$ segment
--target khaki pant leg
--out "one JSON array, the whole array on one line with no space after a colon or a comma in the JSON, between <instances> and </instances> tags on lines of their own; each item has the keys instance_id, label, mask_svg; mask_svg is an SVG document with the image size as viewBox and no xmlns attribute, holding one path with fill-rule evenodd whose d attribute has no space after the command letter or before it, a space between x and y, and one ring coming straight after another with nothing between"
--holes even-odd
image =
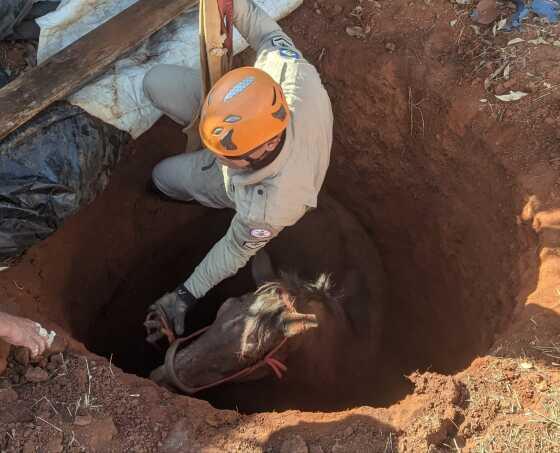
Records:
<instances>
[{"instance_id":1,"label":"khaki pant leg","mask_svg":"<svg viewBox=\"0 0 560 453\"><path fill-rule=\"evenodd\" d=\"M190 123L192 119L196 114L201 103L201 81L199 72L183 66L162 64L154 66L145 76L143 82L144 91L146 95L156 107L178 123L184 126Z\"/></svg>"},{"instance_id":2,"label":"khaki pant leg","mask_svg":"<svg viewBox=\"0 0 560 453\"><path fill-rule=\"evenodd\" d=\"M187 201L195 200L206 206L214 208L235 208L233 201L229 198L225 190L222 172L214 156L208 150L202 150L191 153L183 153L163 160L155 167L152 173L152 179L157 188L170 197L178 200Z\"/></svg>"}]
</instances>

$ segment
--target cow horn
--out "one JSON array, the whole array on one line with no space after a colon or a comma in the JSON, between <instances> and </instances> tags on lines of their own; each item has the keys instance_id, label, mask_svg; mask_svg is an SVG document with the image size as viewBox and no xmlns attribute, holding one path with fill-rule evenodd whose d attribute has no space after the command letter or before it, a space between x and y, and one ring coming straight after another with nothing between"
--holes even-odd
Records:
<instances>
[{"instance_id":1,"label":"cow horn","mask_svg":"<svg viewBox=\"0 0 560 453\"><path fill-rule=\"evenodd\" d=\"M316 315L314 314L303 314L291 312L286 312L282 318L282 322L283 332L285 337L291 337L302 333L308 330L315 328L319 326Z\"/></svg>"}]
</instances>

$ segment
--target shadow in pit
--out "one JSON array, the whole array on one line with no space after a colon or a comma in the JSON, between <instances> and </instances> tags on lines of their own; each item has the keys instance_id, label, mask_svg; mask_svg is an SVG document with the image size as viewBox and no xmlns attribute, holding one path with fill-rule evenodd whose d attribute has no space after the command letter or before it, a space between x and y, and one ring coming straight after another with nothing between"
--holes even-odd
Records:
<instances>
[{"instance_id":1,"label":"shadow in pit","mask_svg":"<svg viewBox=\"0 0 560 453\"><path fill-rule=\"evenodd\" d=\"M395 428L368 415L351 415L340 419L337 415L338 420L326 422L312 422L300 421L293 425L282 428L272 433L262 445L263 450L269 452L289 451L294 452L309 451L316 452L320 451L361 452L379 452L398 453L397 440L398 433ZM298 416L293 415L295 422ZM287 423L291 423L288 417Z\"/></svg>"},{"instance_id":2,"label":"shadow in pit","mask_svg":"<svg viewBox=\"0 0 560 453\"><path fill-rule=\"evenodd\" d=\"M198 206L163 201L144 192L153 167L159 160L179 152L184 145L184 139L176 125L164 119L133 144L130 156L118 166L107 190L91 206L69 221L64 230L65 258L73 263L62 294L66 310L70 315L74 335L96 353L113 357L114 362L127 371L143 375L155 365L152 351L143 341L142 323L146 307L185 278L227 228L232 212L212 210ZM405 240L408 233L399 230L386 235L372 230L371 234L383 240L387 262L394 264L390 271L392 291L409 297L395 298L394 311L387 321L389 335L383 341L384 355L379 362L394 372L382 372L388 379L382 383L372 383L372 393L381 388L386 388L397 379L404 381L397 395L387 395L386 401L374 404L392 404L411 390L402 377L420 367L427 368L440 356L459 358L459 365L464 367L474 358L471 350L464 354L465 344L474 338L479 330L485 339L475 350L480 354L486 353L493 342L495 330L484 329L486 318L503 316L489 304L483 303L496 297L509 300L508 294L501 295L485 289L495 280L489 279L479 291L467 293L461 299L448 297L448 288L460 288L468 283L467 277L480 280L486 267L475 267L466 274L443 256L434 263L430 260L438 248L432 244L439 235L422 245L417 264L426 266L402 266L402 262L410 264L410 248ZM204 305L212 313L225 298L252 289L252 281L242 273L237 278L225 282L220 293L209 297L216 302ZM533 261L528 266L533 272L523 285L531 294L536 286L538 265ZM437 274L440 270L442 278L434 279L438 292L433 294L417 282ZM383 222L362 213L361 225L383 226ZM413 211L400 213L413 218L405 226L420 217ZM347 204L355 209L366 206L355 201ZM208 324L214 317L207 313L202 316ZM440 372L448 372L440 364L433 367ZM558 247L545 242L542 249ZM415 231L424 227L432 229L431 225L420 224ZM534 243L534 234L530 233L529 244ZM415 274L415 280L407 280L410 274ZM461 246L457 251L464 252L467 246ZM484 299L476 300L479 294L485 295ZM458 309L468 309L466 316ZM460 259L455 265L465 265ZM369 394L364 400L372 401ZM415 291L421 289L420 297Z\"/></svg>"},{"instance_id":3,"label":"shadow in pit","mask_svg":"<svg viewBox=\"0 0 560 453\"><path fill-rule=\"evenodd\" d=\"M158 125L129 146L127 154L116 169L105 192L64 226L65 248L62 252L64 259L72 263L62 293L65 314L69 317L73 335L95 353L113 358L115 364L130 373L147 376L150 370L161 364L162 355L144 341L145 335L143 324L149 305L184 281L213 245L226 231L233 214L232 210L209 209L199 205L165 200L147 190L153 167L164 158L180 153L184 146L184 137L176 125L164 118ZM209 295L190 318L189 329L193 331L212 322L219 304L231 295L240 295L245 290L253 289L248 270L227 281Z\"/></svg>"},{"instance_id":4,"label":"shadow in pit","mask_svg":"<svg viewBox=\"0 0 560 453\"><path fill-rule=\"evenodd\" d=\"M360 414L327 416L333 421L315 422L301 421L301 418L316 418L310 413L284 413L275 418L275 414L269 414L272 419L264 426L253 417L248 417L237 423L222 425L215 430L200 432L200 430L194 431L191 423L186 419L180 420L167 437L159 451L166 453L176 453L204 451L220 451L226 448L230 451L261 451L269 453L284 452L296 453L303 452L372 452L397 453L397 431L391 426L380 421L370 415ZM280 424L286 425L292 423L271 433L266 439L263 434L271 431L270 424ZM325 414L321 414L321 419L326 419Z\"/></svg>"}]
</instances>

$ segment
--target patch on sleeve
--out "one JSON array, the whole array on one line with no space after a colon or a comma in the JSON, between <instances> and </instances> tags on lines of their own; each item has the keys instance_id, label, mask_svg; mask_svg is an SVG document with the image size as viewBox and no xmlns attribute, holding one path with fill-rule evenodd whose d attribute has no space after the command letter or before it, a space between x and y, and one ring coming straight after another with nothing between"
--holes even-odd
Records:
<instances>
[{"instance_id":1,"label":"patch on sleeve","mask_svg":"<svg viewBox=\"0 0 560 453\"><path fill-rule=\"evenodd\" d=\"M275 36L277 37L273 37L271 41L273 46L275 47L286 48L290 49L293 48L293 44L284 37L280 36Z\"/></svg>"},{"instance_id":2,"label":"patch on sleeve","mask_svg":"<svg viewBox=\"0 0 560 453\"><path fill-rule=\"evenodd\" d=\"M279 52L281 56L285 58L296 59L300 59L301 55L296 51L291 49L284 48L280 48Z\"/></svg>"},{"instance_id":3,"label":"patch on sleeve","mask_svg":"<svg viewBox=\"0 0 560 453\"><path fill-rule=\"evenodd\" d=\"M265 246L268 242L266 241L261 241L259 242L245 242L243 245L244 248L253 249L258 249Z\"/></svg>"},{"instance_id":4,"label":"patch on sleeve","mask_svg":"<svg viewBox=\"0 0 560 453\"><path fill-rule=\"evenodd\" d=\"M270 238L272 236L272 232L270 230L258 228L254 228L250 230L250 235L255 238L260 239Z\"/></svg>"}]
</instances>

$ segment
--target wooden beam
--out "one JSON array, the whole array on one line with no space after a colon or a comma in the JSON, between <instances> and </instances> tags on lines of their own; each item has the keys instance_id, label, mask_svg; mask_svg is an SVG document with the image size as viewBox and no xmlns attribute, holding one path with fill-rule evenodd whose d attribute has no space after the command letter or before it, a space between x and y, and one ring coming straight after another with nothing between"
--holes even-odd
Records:
<instances>
[{"instance_id":1,"label":"wooden beam","mask_svg":"<svg viewBox=\"0 0 560 453\"><path fill-rule=\"evenodd\" d=\"M187 9L195 5L198 0L139 0L139 1L97 28L93 30L42 63L24 74L0 90L0 140L17 128L28 121L55 101L65 98L92 80L105 72L117 59L136 47Z\"/></svg>"}]
</instances>

